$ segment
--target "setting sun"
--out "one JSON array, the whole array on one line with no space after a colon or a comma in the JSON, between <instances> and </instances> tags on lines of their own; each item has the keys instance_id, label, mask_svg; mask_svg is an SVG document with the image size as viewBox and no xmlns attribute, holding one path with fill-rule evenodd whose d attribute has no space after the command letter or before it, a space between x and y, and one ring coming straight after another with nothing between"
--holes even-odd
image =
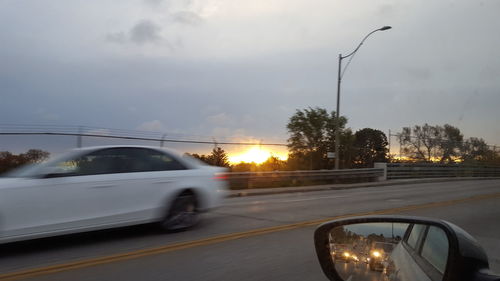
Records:
<instances>
[{"instance_id":1,"label":"setting sun","mask_svg":"<svg viewBox=\"0 0 500 281\"><path fill-rule=\"evenodd\" d=\"M229 162L236 164L241 162L252 163L260 164L266 161L269 157L274 156L282 160L286 160L287 158L286 154L272 152L265 148L261 148L256 146L249 149L243 152L229 156Z\"/></svg>"}]
</instances>

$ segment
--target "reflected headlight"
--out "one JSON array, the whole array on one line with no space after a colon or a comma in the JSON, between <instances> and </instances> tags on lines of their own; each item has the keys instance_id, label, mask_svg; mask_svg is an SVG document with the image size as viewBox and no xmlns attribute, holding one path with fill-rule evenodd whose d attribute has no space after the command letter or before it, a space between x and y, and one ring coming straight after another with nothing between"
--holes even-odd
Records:
<instances>
[{"instance_id":1,"label":"reflected headlight","mask_svg":"<svg viewBox=\"0 0 500 281\"><path fill-rule=\"evenodd\" d=\"M351 255L347 252L345 252L342 254L346 257L349 257Z\"/></svg>"}]
</instances>

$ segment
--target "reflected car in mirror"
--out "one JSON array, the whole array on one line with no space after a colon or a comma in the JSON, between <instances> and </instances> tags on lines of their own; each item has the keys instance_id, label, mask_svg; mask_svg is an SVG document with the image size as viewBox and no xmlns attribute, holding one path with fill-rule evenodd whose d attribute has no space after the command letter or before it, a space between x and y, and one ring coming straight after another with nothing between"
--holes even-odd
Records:
<instances>
[{"instance_id":1,"label":"reflected car in mirror","mask_svg":"<svg viewBox=\"0 0 500 281\"><path fill-rule=\"evenodd\" d=\"M481 246L468 234L457 226L445 221L417 217L395 216L365 216L331 221L318 227L314 235L316 251L319 261L324 273L330 280L339 281L363 280L404 281L500 280L498 276L490 273L487 256ZM361 260L365 263L348 263L355 260ZM345 255L339 255L342 250Z\"/></svg>"}]
</instances>

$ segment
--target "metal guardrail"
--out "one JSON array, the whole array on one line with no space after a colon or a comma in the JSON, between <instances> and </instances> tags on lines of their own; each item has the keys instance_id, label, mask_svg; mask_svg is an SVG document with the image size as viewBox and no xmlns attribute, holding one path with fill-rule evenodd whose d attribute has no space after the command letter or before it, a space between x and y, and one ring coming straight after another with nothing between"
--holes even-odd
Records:
<instances>
[{"instance_id":1,"label":"metal guardrail","mask_svg":"<svg viewBox=\"0 0 500 281\"><path fill-rule=\"evenodd\" d=\"M387 166L387 179L394 179L417 178L428 178L451 177L500 177L500 167L496 166L483 166L461 165L459 164L455 165L433 164L409 164L389 163Z\"/></svg>"},{"instance_id":2,"label":"metal guardrail","mask_svg":"<svg viewBox=\"0 0 500 281\"><path fill-rule=\"evenodd\" d=\"M236 172L228 173L228 179L232 189L258 188L261 187L293 186L317 184L325 184L343 182L375 181L376 180L384 175L384 169L380 168L366 168L362 169L325 170L299 171L283 171L261 172Z\"/></svg>"},{"instance_id":3,"label":"metal guardrail","mask_svg":"<svg viewBox=\"0 0 500 281\"><path fill-rule=\"evenodd\" d=\"M341 183L363 182L390 179L431 178L456 177L500 177L500 166L474 166L457 164L453 165L426 163L376 163L376 168L329 170L285 171L261 172L234 172L228 173L228 178L231 189L241 189L267 187L279 187Z\"/></svg>"}]
</instances>

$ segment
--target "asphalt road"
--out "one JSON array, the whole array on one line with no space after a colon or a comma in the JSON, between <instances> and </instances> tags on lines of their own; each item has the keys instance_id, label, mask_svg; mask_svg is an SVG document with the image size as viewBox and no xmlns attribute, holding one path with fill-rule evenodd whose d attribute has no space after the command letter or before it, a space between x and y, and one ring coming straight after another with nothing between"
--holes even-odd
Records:
<instances>
[{"instance_id":1,"label":"asphalt road","mask_svg":"<svg viewBox=\"0 0 500 281\"><path fill-rule=\"evenodd\" d=\"M335 264L336 269L340 276L346 280L351 277L350 281L384 281L388 280L383 272L375 271L370 270L369 265L363 262L354 263L354 262L347 263L339 261Z\"/></svg>"},{"instance_id":2,"label":"asphalt road","mask_svg":"<svg viewBox=\"0 0 500 281\"><path fill-rule=\"evenodd\" d=\"M352 189L246 197L227 199L224 206L203 216L202 222L195 228L185 232L165 234L158 231L152 226L142 226L0 245L0 280L139 280L143 281L154 280L325 280L314 253L312 235L315 227L320 221L343 215L378 212L415 215L445 219L460 226L477 238L487 251L492 269L500 272L500 197L500 180L482 180L478 181L448 182L373 187Z\"/></svg>"}]
</instances>

